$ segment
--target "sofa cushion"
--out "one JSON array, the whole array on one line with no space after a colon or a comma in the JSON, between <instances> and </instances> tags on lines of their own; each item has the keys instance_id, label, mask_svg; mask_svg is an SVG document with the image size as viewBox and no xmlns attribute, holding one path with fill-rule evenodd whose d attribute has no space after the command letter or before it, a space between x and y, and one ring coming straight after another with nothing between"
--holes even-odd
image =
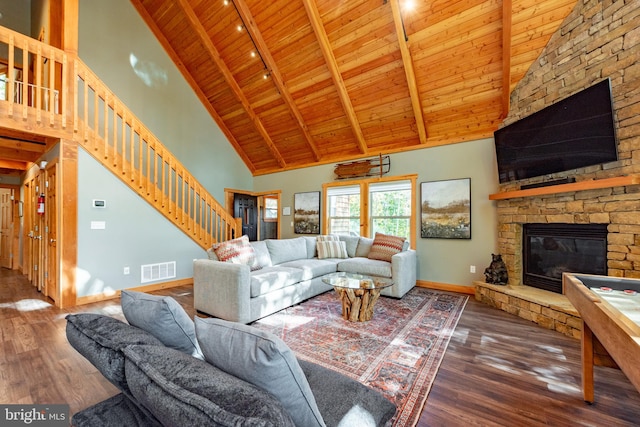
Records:
<instances>
[{"instance_id":1,"label":"sofa cushion","mask_svg":"<svg viewBox=\"0 0 640 427\"><path fill-rule=\"evenodd\" d=\"M228 262L236 264L247 265L253 270L261 268L257 263L254 249L249 240L248 236L244 235L241 237L218 243L213 246L213 250L220 262Z\"/></svg>"},{"instance_id":2,"label":"sofa cushion","mask_svg":"<svg viewBox=\"0 0 640 427\"><path fill-rule=\"evenodd\" d=\"M308 280L325 275L326 274L332 273L337 271L337 260L306 259L304 260L291 261L280 265L283 267L287 267L299 269L302 271L301 281Z\"/></svg>"},{"instance_id":3,"label":"sofa cushion","mask_svg":"<svg viewBox=\"0 0 640 427\"><path fill-rule=\"evenodd\" d=\"M307 258L310 259L316 257L317 255L316 247L317 239L316 237L306 236L302 236L302 237L305 241L307 249Z\"/></svg>"},{"instance_id":4,"label":"sofa cushion","mask_svg":"<svg viewBox=\"0 0 640 427\"><path fill-rule=\"evenodd\" d=\"M71 421L71 425L75 427L111 427L115 426L138 427L162 427L162 424L151 414L147 411L142 411L137 404L127 397L122 393L120 393L74 414Z\"/></svg>"},{"instance_id":5,"label":"sofa cushion","mask_svg":"<svg viewBox=\"0 0 640 427\"><path fill-rule=\"evenodd\" d=\"M181 352L167 348L135 345L124 349L126 377L133 395L139 403L145 407L167 426L294 426L291 418L277 399L260 389L205 362L188 356Z\"/></svg>"},{"instance_id":6,"label":"sofa cushion","mask_svg":"<svg viewBox=\"0 0 640 427\"><path fill-rule=\"evenodd\" d=\"M359 236L344 235L340 235L339 237L340 241L341 241L345 242L347 253L349 257L355 257L357 248L360 238Z\"/></svg>"},{"instance_id":7,"label":"sofa cushion","mask_svg":"<svg viewBox=\"0 0 640 427\"><path fill-rule=\"evenodd\" d=\"M391 262L391 257L397 253L401 252L403 248L406 239L403 237L399 237L376 232L373 243L368 255L368 258Z\"/></svg>"},{"instance_id":8,"label":"sofa cushion","mask_svg":"<svg viewBox=\"0 0 640 427\"><path fill-rule=\"evenodd\" d=\"M341 241L317 241L317 247L318 259L335 258L343 259L348 257L346 246L345 242Z\"/></svg>"},{"instance_id":9,"label":"sofa cushion","mask_svg":"<svg viewBox=\"0 0 640 427\"><path fill-rule=\"evenodd\" d=\"M285 407L297 426L313 427L325 425L305 376L293 353L283 341L274 335L250 326L212 318L204 319L196 318L196 332L207 361L223 370L273 394Z\"/></svg>"},{"instance_id":10,"label":"sofa cushion","mask_svg":"<svg viewBox=\"0 0 640 427\"><path fill-rule=\"evenodd\" d=\"M364 385L357 381L339 373L308 361L299 360L299 364L305 375L314 394L317 404L325 422L329 426L348 426L369 427L382 426L395 415L396 406L377 391Z\"/></svg>"},{"instance_id":11,"label":"sofa cushion","mask_svg":"<svg viewBox=\"0 0 640 427\"><path fill-rule=\"evenodd\" d=\"M274 266L289 261L307 258L307 251L305 238L298 238L277 240L273 239L265 240L271 257L271 261Z\"/></svg>"},{"instance_id":12,"label":"sofa cushion","mask_svg":"<svg viewBox=\"0 0 640 427\"><path fill-rule=\"evenodd\" d=\"M159 296L133 291L123 290L121 294L121 304L124 315L130 324L150 333L167 346L181 351L198 358L203 359L196 337L193 321L176 300L169 296Z\"/></svg>"},{"instance_id":13,"label":"sofa cushion","mask_svg":"<svg viewBox=\"0 0 640 427\"><path fill-rule=\"evenodd\" d=\"M346 272L385 277L392 277L392 266L390 262L359 257L347 259L338 263L337 270L341 272Z\"/></svg>"},{"instance_id":14,"label":"sofa cushion","mask_svg":"<svg viewBox=\"0 0 640 427\"><path fill-rule=\"evenodd\" d=\"M303 271L297 268L293 268L282 266L275 266L271 267L266 267L251 274L250 289L250 296L254 297L295 284L302 280Z\"/></svg>"},{"instance_id":15,"label":"sofa cushion","mask_svg":"<svg viewBox=\"0 0 640 427\"><path fill-rule=\"evenodd\" d=\"M129 393L124 372L124 357L122 350L127 346L133 344L144 344L165 347L159 340L147 332L114 318L98 314L89 313L67 314L66 336L69 342L75 349L97 368L104 377L122 391Z\"/></svg>"},{"instance_id":16,"label":"sofa cushion","mask_svg":"<svg viewBox=\"0 0 640 427\"><path fill-rule=\"evenodd\" d=\"M253 247L256 261L256 265L260 268L268 267L272 265L271 260L267 246L265 241L254 241L250 242Z\"/></svg>"},{"instance_id":17,"label":"sofa cushion","mask_svg":"<svg viewBox=\"0 0 640 427\"><path fill-rule=\"evenodd\" d=\"M356 250L355 257L368 257L371 247L373 243L373 239L365 237L360 237L358 243Z\"/></svg>"}]
</instances>

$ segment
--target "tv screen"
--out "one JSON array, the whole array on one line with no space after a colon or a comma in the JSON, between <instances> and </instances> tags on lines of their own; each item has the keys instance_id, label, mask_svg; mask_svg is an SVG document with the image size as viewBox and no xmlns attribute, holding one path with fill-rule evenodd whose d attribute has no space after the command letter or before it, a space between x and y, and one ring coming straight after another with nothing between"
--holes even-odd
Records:
<instances>
[{"instance_id":1,"label":"tv screen","mask_svg":"<svg viewBox=\"0 0 640 427\"><path fill-rule=\"evenodd\" d=\"M617 143L614 123L610 81L607 79L552 105L494 132L495 145L500 183L545 175L617 160Z\"/></svg>"}]
</instances>

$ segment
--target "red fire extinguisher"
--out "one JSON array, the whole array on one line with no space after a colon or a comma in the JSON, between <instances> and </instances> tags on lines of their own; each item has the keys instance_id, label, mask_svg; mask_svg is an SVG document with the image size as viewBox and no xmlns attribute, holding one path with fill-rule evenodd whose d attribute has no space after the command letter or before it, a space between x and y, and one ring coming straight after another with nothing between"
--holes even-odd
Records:
<instances>
[{"instance_id":1,"label":"red fire extinguisher","mask_svg":"<svg viewBox=\"0 0 640 427\"><path fill-rule=\"evenodd\" d=\"M44 193L41 193L37 200L37 214L42 215L44 215L45 211L45 197Z\"/></svg>"}]
</instances>

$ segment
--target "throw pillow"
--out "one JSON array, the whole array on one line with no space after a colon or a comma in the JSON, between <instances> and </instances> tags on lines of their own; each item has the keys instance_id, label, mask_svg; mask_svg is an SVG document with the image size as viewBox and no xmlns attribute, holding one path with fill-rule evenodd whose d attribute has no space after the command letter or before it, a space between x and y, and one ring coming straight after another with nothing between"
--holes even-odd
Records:
<instances>
[{"instance_id":1,"label":"throw pillow","mask_svg":"<svg viewBox=\"0 0 640 427\"><path fill-rule=\"evenodd\" d=\"M236 264L247 265L253 270L257 270L263 268L257 263L254 249L249 240L248 236L244 235L238 238L222 242L214 245L213 250L219 261L224 262L228 262Z\"/></svg>"},{"instance_id":2,"label":"throw pillow","mask_svg":"<svg viewBox=\"0 0 640 427\"><path fill-rule=\"evenodd\" d=\"M292 350L280 339L272 334L247 325L211 318L204 319L196 317L195 322L197 336L204 354L206 361L228 373L244 380L274 395L288 411L297 426L313 427L325 425L305 376Z\"/></svg>"},{"instance_id":3,"label":"throw pillow","mask_svg":"<svg viewBox=\"0 0 640 427\"><path fill-rule=\"evenodd\" d=\"M287 412L274 396L203 361L195 359L175 350L142 345L132 345L124 349L126 380L135 399L166 426L281 426L293 427L294 424Z\"/></svg>"},{"instance_id":4,"label":"throw pillow","mask_svg":"<svg viewBox=\"0 0 640 427\"><path fill-rule=\"evenodd\" d=\"M130 324L148 332L157 338L168 347L184 352L200 359L204 359L198 344L195 331L194 323L177 301L169 296L157 296L139 292L123 290L121 294L121 306L126 319Z\"/></svg>"},{"instance_id":5,"label":"throw pillow","mask_svg":"<svg viewBox=\"0 0 640 427\"><path fill-rule=\"evenodd\" d=\"M345 242L341 241L318 241L317 244L318 259L333 258L348 258Z\"/></svg>"},{"instance_id":6,"label":"throw pillow","mask_svg":"<svg viewBox=\"0 0 640 427\"><path fill-rule=\"evenodd\" d=\"M108 380L122 391L129 394L129 389L126 382L124 368L125 361L122 350L129 345L136 344L154 345L165 348L161 342L151 334L117 319L104 315L89 313L67 314L66 336L71 346L93 364Z\"/></svg>"},{"instance_id":7,"label":"throw pillow","mask_svg":"<svg viewBox=\"0 0 640 427\"><path fill-rule=\"evenodd\" d=\"M380 233L376 233L370 250L368 256L369 259L381 260L391 262L392 256L402 251L404 243L406 239L402 237L393 236Z\"/></svg>"},{"instance_id":8,"label":"throw pillow","mask_svg":"<svg viewBox=\"0 0 640 427\"><path fill-rule=\"evenodd\" d=\"M318 242L325 241L340 241L339 236L335 235L320 235L316 237L316 238Z\"/></svg>"}]
</instances>

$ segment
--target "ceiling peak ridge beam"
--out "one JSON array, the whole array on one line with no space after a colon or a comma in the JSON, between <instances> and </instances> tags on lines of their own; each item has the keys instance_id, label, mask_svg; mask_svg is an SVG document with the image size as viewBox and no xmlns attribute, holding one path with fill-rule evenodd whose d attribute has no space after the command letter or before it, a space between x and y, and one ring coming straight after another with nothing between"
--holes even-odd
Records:
<instances>
[{"instance_id":1,"label":"ceiling peak ridge beam","mask_svg":"<svg viewBox=\"0 0 640 427\"><path fill-rule=\"evenodd\" d=\"M395 28L402 58L403 66L410 94L410 98L419 136L420 144L427 144L427 132L415 73L412 56L407 41L408 41L399 5L399 0L390 0Z\"/></svg>"},{"instance_id":2,"label":"ceiling peak ridge beam","mask_svg":"<svg viewBox=\"0 0 640 427\"><path fill-rule=\"evenodd\" d=\"M502 119L506 118L509 112L510 106L511 78L512 34L512 0L503 0L502 5L502 41L503 45L502 54L503 58L502 75L502 110L501 117Z\"/></svg>"},{"instance_id":3,"label":"ceiling peak ridge beam","mask_svg":"<svg viewBox=\"0 0 640 427\"><path fill-rule=\"evenodd\" d=\"M321 20L320 15L314 0L303 0L304 5L312 27L335 86L336 86L341 103L356 138L360 152L363 154L368 154L368 148L359 122L339 69L325 30Z\"/></svg>"},{"instance_id":4,"label":"ceiling peak ridge beam","mask_svg":"<svg viewBox=\"0 0 640 427\"><path fill-rule=\"evenodd\" d=\"M290 111L294 117L306 141L313 153L314 159L316 162L320 160L321 156L314 140L296 104L287 87L272 55L260 31L257 26L248 6L244 0L233 0L237 10L249 33L256 46L259 53L267 68L268 72Z\"/></svg>"},{"instance_id":5,"label":"ceiling peak ridge beam","mask_svg":"<svg viewBox=\"0 0 640 427\"><path fill-rule=\"evenodd\" d=\"M256 168L246 154L235 137L226 125L221 117L208 100L206 96L193 77L189 72L169 41L157 25L140 0L131 0L136 9L175 64L196 94L205 108L230 142L247 167L248 167L252 174L256 173Z\"/></svg>"},{"instance_id":6,"label":"ceiling peak ridge beam","mask_svg":"<svg viewBox=\"0 0 640 427\"><path fill-rule=\"evenodd\" d=\"M211 41L202 25L187 0L177 0L181 8L182 8L197 36L203 44L208 54L217 66L227 82L230 86L232 91L247 113L252 121L255 127L266 143L273 156L274 156L280 167L286 167L286 162L270 137L261 120L251 106L248 100L218 51Z\"/></svg>"}]
</instances>

